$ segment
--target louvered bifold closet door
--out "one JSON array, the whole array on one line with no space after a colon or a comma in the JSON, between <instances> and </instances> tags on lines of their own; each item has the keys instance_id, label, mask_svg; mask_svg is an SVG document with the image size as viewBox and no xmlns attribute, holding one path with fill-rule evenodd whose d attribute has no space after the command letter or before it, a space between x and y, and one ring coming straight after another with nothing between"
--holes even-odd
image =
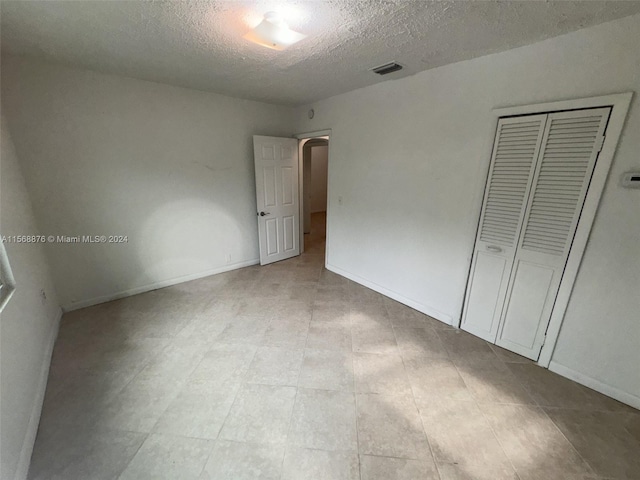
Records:
<instances>
[{"instance_id":1,"label":"louvered bifold closet door","mask_svg":"<svg viewBox=\"0 0 640 480\"><path fill-rule=\"evenodd\" d=\"M498 124L479 226L466 296L462 322L462 328L488 341L495 342L511 269L514 259L536 163L543 137L547 114L534 116L500 119Z\"/></svg>"},{"instance_id":2,"label":"louvered bifold closet door","mask_svg":"<svg viewBox=\"0 0 640 480\"><path fill-rule=\"evenodd\" d=\"M497 344L533 359L538 358L580 215L589 184L604 137L604 133L610 112L610 108L601 108L549 114L540 153L517 247Z\"/></svg>"}]
</instances>

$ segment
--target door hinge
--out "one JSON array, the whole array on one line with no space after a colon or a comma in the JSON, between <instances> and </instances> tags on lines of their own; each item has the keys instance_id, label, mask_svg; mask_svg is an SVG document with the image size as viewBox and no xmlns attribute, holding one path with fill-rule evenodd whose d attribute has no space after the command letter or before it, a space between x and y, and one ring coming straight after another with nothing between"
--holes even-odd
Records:
<instances>
[{"instance_id":1,"label":"door hinge","mask_svg":"<svg viewBox=\"0 0 640 480\"><path fill-rule=\"evenodd\" d=\"M605 136L603 135L597 140L596 147L596 152L600 152L601 151L605 140Z\"/></svg>"}]
</instances>

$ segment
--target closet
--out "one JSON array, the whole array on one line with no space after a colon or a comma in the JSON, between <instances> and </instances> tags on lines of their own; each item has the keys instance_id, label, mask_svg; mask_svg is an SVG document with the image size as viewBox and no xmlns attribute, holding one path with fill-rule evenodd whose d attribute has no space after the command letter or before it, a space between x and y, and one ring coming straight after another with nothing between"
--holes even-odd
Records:
<instances>
[{"instance_id":1,"label":"closet","mask_svg":"<svg viewBox=\"0 0 640 480\"><path fill-rule=\"evenodd\" d=\"M538 359L592 175L602 146L611 108L605 107L503 118L499 119L476 239L462 317L461 328L486 340L534 360Z\"/></svg>"}]
</instances>

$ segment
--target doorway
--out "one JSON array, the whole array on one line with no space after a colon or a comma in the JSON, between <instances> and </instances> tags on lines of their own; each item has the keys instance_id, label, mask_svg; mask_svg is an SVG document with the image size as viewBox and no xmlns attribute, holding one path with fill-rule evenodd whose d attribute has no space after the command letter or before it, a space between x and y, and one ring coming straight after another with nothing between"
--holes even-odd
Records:
<instances>
[{"instance_id":1,"label":"doorway","mask_svg":"<svg viewBox=\"0 0 640 480\"><path fill-rule=\"evenodd\" d=\"M301 251L310 254L325 254L326 246L326 220L327 216L328 164L329 140L328 136L300 139L300 178L301 232Z\"/></svg>"}]
</instances>

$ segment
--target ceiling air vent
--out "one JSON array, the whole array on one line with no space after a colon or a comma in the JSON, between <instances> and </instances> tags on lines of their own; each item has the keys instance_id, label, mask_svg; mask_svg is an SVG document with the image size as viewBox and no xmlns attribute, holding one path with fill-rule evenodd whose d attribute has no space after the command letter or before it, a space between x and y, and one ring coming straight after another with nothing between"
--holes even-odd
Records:
<instances>
[{"instance_id":1,"label":"ceiling air vent","mask_svg":"<svg viewBox=\"0 0 640 480\"><path fill-rule=\"evenodd\" d=\"M401 65L394 62L376 67L372 69L373 72L379 75L384 75L397 71L401 70L403 68L402 65Z\"/></svg>"}]
</instances>

